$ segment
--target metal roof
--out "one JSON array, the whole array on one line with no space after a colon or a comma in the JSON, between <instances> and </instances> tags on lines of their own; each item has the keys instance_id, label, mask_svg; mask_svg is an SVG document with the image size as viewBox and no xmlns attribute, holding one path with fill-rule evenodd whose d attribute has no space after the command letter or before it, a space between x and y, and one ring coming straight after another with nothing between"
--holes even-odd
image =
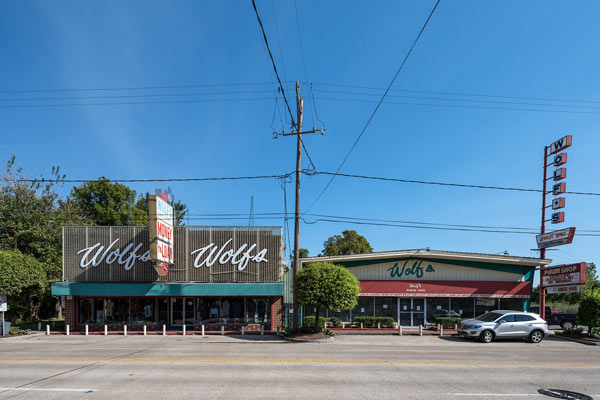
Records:
<instances>
[{"instance_id":1,"label":"metal roof","mask_svg":"<svg viewBox=\"0 0 600 400\"><path fill-rule=\"evenodd\" d=\"M519 265L526 266L537 266L550 264L553 260L528 257L522 257L516 256L479 253L458 252L424 249L412 249L408 250L387 251L359 254L332 256L322 256L303 258L299 259L301 263L307 263L321 261L337 262L352 261L360 261L365 260L399 258L407 257L414 258L429 258L455 260L476 262Z\"/></svg>"}]
</instances>

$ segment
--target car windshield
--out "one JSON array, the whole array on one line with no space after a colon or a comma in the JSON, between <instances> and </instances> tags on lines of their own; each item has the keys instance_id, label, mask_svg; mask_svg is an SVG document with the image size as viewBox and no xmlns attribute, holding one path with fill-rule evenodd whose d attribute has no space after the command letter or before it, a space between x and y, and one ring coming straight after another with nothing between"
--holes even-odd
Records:
<instances>
[{"instance_id":1,"label":"car windshield","mask_svg":"<svg viewBox=\"0 0 600 400\"><path fill-rule=\"evenodd\" d=\"M489 312L489 313L484 314L477 317L475 319L485 322L490 322L494 321L503 315L498 313L493 312Z\"/></svg>"}]
</instances>

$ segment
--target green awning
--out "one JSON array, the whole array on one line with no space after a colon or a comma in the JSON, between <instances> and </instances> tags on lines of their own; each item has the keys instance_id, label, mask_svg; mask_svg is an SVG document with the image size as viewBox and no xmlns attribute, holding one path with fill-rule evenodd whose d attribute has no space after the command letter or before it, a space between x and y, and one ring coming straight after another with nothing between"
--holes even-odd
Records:
<instances>
[{"instance_id":1,"label":"green awning","mask_svg":"<svg viewBox=\"0 0 600 400\"><path fill-rule=\"evenodd\" d=\"M283 296L283 282L267 283L90 283L68 282L56 282L51 285L52 295L94 296L129 296L133 297L156 296Z\"/></svg>"}]
</instances>

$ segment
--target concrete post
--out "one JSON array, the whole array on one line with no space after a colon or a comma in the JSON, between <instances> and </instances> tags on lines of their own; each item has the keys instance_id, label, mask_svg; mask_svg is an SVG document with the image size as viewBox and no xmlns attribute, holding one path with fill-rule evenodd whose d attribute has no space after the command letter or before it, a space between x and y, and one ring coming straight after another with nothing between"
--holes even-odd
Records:
<instances>
[{"instance_id":1,"label":"concrete post","mask_svg":"<svg viewBox=\"0 0 600 400\"><path fill-rule=\"evenodd\" d=\"M401 336L403 335L402 328L402 327L399 323L398 327L398 331L400 337Z\"/></svg>"},{"instance_id":2,"label":"concrete post","mask_svg":"<svg viewBox=\"0 0 600 400\"><path fill-rule=\"evenodd\" d=\"M363 323L360 323L360 329L363 329Z\"/></svg>"},{"instance_id":3,"label":"concrete post","mask_svg":"<svg viewBox=\"0 0 600 400\"><path fill-rule=\"evenodd\" d=\"M162 327L162 335L165 336L166 336L166 325L163 324Z\"/></svg>"},{"instance_id":4,"label":"concrete post","mask_svg":"<svg viewBox=\"0 0 600 400\"><path fill-rule=\"evenodd\" d=\"M125 337L127 334L127 325L124 325L123 329L124 335Z\"/></svg>"},{"instance_id":5,"label":"concrete post","mask_svg":"<svg viewBox=\"0 0 600 400\"><path fill-rule=\"evenodd\" d=\"M455 330L458 330L458 324L455 324L454 327Z\"/></svg>"},{"instance_id":6,"label":"concrete post","mask_svg":"<svg viewBox=\"0 0 600 400\"><path fill-rule=\"evenodd\" d=\"M204 336L205 336L205 327L202 323L201 328L201 335Z\"/></svg>"},{"instance_id":7,"label":"concrete post","mask_svg":"<svg viewBox=\"0 0 600 400\"><path fill-rule=\"evenodd\" d=\"M381 325L382 324L378 323L378 329L381 329Z\"/></svg>"},{"instance_id":8,"label":"concrete post","mask_svg":"<svg viewBox=\"0 0 600 400\"><path fill-rule=\"evenodd\" d=\"M443 326L440 326L440 336L443 336Z\"/></svg>"},{"instance_id":9,"label":"concrete post","mask_svg":"<svg viewBox=\"0 0 600 400\"><path fill-rule=\"evenodd\" d=\"M147 327L145 324L143 327L143 335L146 336L147 334Z\"/></svg>"},{"instance_id":10,"label":"concrete post","mask_svg":"<svg viewBox=\"0 0 600 400\"><path fill-rule=\"evenodd\" d=\"M41 326L42 326L41 322L38 322L38 329L36 330L41 331L42 330Z\"/></svg>"},{"instance_id":11,"label":"concrete post","mask_svg":"<svg viewBox=\"0 0 600 400\"><path fill-rule=\"evenodd\" d=\"M419 336L423 336L422 335L423 328L422 325L419 325Z\"/></svg>"},{"instance_id":12,"label":"concrete post","mask_svg":"<svg viewBox=\"0 0 600 400\"><path fill-rule=\"evenodd\" d=\"M50 325L46 325L46 335L50 335Z\"/></svg>"},{"instance_id":13,"label":"concrete post","mask_svg":"<svg viewBox=\"0 0 600 400\"><path fill-rule=\"evenodd\" d=\"M342 329L345 329L345 322L342 322Z\"/></svg>"},{"instance_id":14,"label":"concrete post","mask_svg":"<svg viewBox=\"0 0 600 400\"><path fill-rule=\"evenodd\" d=\"M105 323L104 328L104 334L105 336L108 335L108 327Z\"/></svg>"},{"instance_id":15,"label":"concrete post","mask_svg":"<svg viewBox=\"0 0 600 400\"><path fill-rule=\"evenodd\" d=\"M89 334L89 328L88 324L85 324L85 336L88 336Z\"/></svg>"},{"instance_id":16,"label":"concrete post","mask_svg":"<svg viewBox=\"0 0 600 400\"><path fill-rule=\"evenodd\" d=\"M65 325L66 333L67 336L71 335L70 334L70 327L67 323L67 325Z\"/></svg>"},{"instance_id":17,"label":"concrete post","mask_svg":"<svg viewBox=\"0 0 600 400\"><path fill-rule=\"evenodd\" d=\"M264 335L264 325L261 324L260 329L260 335Z\"/></svg>"},{"instance_id":18,"label":"concrete post","mask_svg":"<svg viewBox=\"0 0 600 400\"><path fill-rule=\"evenodd\" d=\"M182 335L185 336L186 334L186 327L185 323L182 327Z\"/></svg>"},{"instance_id":19,"label":"concrete post","mask_svg":"<svg viewBox=\"0 0 600 400\"><path fill-rule=\"evenodd\" d=\"M222 324L221 329L221 335L224 335L224 327Z\"/></svg>"},{"instance_id":20,"label":"concrete post","mask_svg":"<svg viewBox=\"0 0 600 400\"><path fill-rule=\"evenodd\" d=\"M242 326L241 329L241 335L244 335L245 334L244 330L244 326Z\"/></svg>"}]
</instances>

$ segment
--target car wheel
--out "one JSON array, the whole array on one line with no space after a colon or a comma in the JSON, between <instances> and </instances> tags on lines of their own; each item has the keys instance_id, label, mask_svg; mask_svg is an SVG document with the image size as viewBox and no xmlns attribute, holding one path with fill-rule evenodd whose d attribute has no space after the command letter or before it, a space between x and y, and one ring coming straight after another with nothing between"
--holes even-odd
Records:
<instances>
[{"instance_id":1,"label":"car wheel","mask_svg":"<svg viewBox=\"0 0 600 400\"><path fill-rule=\"evenodd\" d=\"M485 343L489 343L493 341L494 337L494 336L492 332L493 331L487 330L481 333L479 338L481 342Z\"/></svg>"},{"instance_id":2,"label":"car wheel","mask_svg":"<svg viewBox=\"0 0 600 400\"><path fill-rule=\"evenodd\" d=\"M563 321L561 324L561 328L564 329L571 329L575 327L575 323L571 321Z\"/></svg>"},{"instance_id":3,"label":"car wheel","mask_svg":"<svg viewBox=\"0 0 600 400\"><path fill-rule=\"evenodd\" d=\"M544 336L543 332L539 330L534 330L529 336L529 341L532 343L539 343L543 340Z\"/></svg>"}]
</instances>

